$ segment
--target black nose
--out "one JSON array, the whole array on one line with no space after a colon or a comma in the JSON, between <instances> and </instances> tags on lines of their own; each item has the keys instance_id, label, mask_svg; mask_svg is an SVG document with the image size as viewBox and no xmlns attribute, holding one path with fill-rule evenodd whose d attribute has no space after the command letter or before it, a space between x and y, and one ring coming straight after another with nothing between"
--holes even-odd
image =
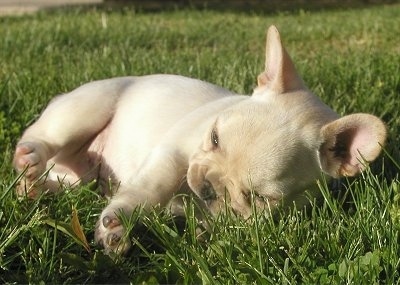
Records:
<instances>
[{"instance_id":1,"label":"black nose","mask_svg":"<svg viewBox=\"0 0 400 285\"><path fill-rule=\"evenodd\" d=\"M202 187L200 191L200 197L205 201L215 200L217 196L216 197L216 193L212 185L208 180L204 180L203 183Z\"/></svg>"}]
</instances>

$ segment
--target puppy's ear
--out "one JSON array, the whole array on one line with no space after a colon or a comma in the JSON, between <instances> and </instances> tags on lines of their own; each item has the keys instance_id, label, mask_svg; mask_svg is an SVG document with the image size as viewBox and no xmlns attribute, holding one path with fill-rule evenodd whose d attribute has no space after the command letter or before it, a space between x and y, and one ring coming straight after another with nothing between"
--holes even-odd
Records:
<instances>
[{"instance_id":1,"label":"puppy's ear","mask_svg":"<svg viewBox=\"0 0 400 285\"><path fill-rule=\"evenodd\" d=\"M383 122L375 116L366 114L353 114L341 118L329 123L321 128L321 134L323 142L319 149L320 163L323 171L335 178L343 176L353 176L361 172L365 167L365 162L371 162L378 156L386 139L386 128Z\"/></svg>"},{"instance_id":2,"label":"puppy's ear","mask_svg":"<svg viewBox=\"0 0 400 285\"><path fill-rule=\"evenodd\" d=\"M267 33L266 52L266 58L265 71L258 76L258 87L265 87L275 93L279 94L304 88L304 84L302 80L298 75L293 63L290 57L282 45L279 32L275 26L270 26Z\"/></svg>"}]
</instances>

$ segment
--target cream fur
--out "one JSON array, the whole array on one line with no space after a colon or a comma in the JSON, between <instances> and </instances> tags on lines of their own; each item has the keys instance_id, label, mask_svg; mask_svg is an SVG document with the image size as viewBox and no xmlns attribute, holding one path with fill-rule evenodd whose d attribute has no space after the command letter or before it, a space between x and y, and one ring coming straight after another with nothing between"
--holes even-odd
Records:
<instances>
[{"instance_id":1,"label":"cream fur","mask_svg":"<svg viewBox=\"0 0 400 285\"><path fill-rule=\"evenodd\" d=\"M307 89L282 44L277 29L273 26L268 30L266 70L258 76L258 85L252 96L237 95L220 87L205 82L176 75L157 75L117 78L88 83L67 94L59 96L51 102L37 121L25 131L16 148L14 164L18 172L27 171L17 190L19 194L33 197L43 190L58 191L59 181L74 186L97 178L106 192L119 188L100 216L96 231L96 239L107 251L126 252L130 245L128 240L121 240L124 230L117 217L120 210L128 214L138 205L148 208L169 205L175 194L187 191L195 193L211 213L218 214L227 204L234 211L246 218L251 215L252 202L260 209L271 209L283 201L295 200L307 189L313 187L322 172L333 177L356 174L363 170L366 161L375 160L386 137L385 125L375 116L364 114L351 115L341 118ZM172 209L179 209L179 204L173 204ZM49 169L48 177L42 176Z\"/></svg>"}]
</instances>

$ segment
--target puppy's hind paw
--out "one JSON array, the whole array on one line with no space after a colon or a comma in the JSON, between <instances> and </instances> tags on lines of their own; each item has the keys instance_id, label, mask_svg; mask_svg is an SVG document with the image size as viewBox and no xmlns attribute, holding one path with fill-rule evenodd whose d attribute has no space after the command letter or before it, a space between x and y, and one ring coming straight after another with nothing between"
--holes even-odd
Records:
<instances>
[{"instance_id":1,"label":"puppy's hind paw","mask_svg":"<svg viewBox=\"0 0 400 285\"><path fill-rule=\"evenodd\" d=\"M96 225L95 236L95 242L103 246L105 251L107 254L114 253L121 255L126 254L131 247L131 243L128 236L126 234L124 227L114 213L108 213L104 211Z\"/></svg>"}]
</instances>

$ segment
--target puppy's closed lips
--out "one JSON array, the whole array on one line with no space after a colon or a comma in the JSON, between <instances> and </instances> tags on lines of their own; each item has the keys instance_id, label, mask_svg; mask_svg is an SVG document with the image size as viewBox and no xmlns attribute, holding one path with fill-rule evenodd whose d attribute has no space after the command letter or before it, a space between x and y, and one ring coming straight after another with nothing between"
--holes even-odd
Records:
<instances>
[{"instance_id":1,"label":"puppy's closed lips","mask_svg":"<svg viewBox=\"0 0 400 285\"><path fill-rule=\"evenodd\" d=\"M217 198L216 193L212 185L208 180L204 180L200 190L200 198L206 202L206 204L210 204L209 203Z\"/></svg>"},{"instance_id":2,"label":"puppy's closed lips","mask_svg":"<svg viewBox=\"0 0 400 285\"><path fill-rule=\"evenodd\" d=\"M202 81L175 75L152 75L137 77L123 77L91 82L52 100L37 121L25 131L17 145L13 161L16 170L20 172L28 166L27 175L21 180L17 190L19 195L35 196L46 190L58 191L60 182L71 187L96 179L105 192L114 192L108 205L103 211L96 226L95 239L109 252L124 253L130 248L130 241L124 237L124 229L116 214L121 212L129 215L138 206L148 209L158 206L169 206L171 210L179 209L176 193L194 193L214 215L229 207L236 213L246 218L252 214L252 209L269 210L277 206L281 200L295 200L304 190L314 187L322 172L330 177L353 176L363 170L368 162L373 161L379 154L386 138L386 128L379 118L366 114L352 114L341 118L306 88L282 42L276 27L271 26L267 34L265 70L258 76L258 84L252 96L237 95L225 89ZM188 186L181 181L187 177Z\"/></svg>"}]
</instances>

